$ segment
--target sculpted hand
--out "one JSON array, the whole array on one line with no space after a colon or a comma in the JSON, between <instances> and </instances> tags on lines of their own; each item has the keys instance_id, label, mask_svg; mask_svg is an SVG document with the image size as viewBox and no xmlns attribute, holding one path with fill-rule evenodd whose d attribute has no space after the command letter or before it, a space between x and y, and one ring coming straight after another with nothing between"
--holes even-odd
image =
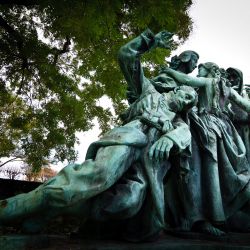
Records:
<instances>
[{"instance_id":1,"label":"sculpted hand","mask_svg":"<svg viewBox=\"0 0 250 250\"><path fill-rule=\"evenodd\" d=\"M162 31L155 35L155 37L156 45L161 48L171 49L174 44L174 42L172 38L172 37L174 34L167 31Z\"/></svg>"},{"instance_id":2,"label":"sculpted hand","mask_svg":"<svg viewBox=\"0 0 250 250\"><path fill-rule=\"evenodd\" d=\"M170 74L174 71L172 69L168 67L164 67L164 72Z\"/></svg>"},{"instance_id":3,"label":"sculpted hand","mask_svg":"<svg viewBox=\"0 0 250 250\"><path fill-rule=\"evenodd\" d=\"M162 137L152 145L149 151L149 157L152 161L153 158L157 160L159 160L168 159L169 155L169 153L172 147L173 147L173 143L171 139L164 137Z\"/></svg>"}]
</instances>

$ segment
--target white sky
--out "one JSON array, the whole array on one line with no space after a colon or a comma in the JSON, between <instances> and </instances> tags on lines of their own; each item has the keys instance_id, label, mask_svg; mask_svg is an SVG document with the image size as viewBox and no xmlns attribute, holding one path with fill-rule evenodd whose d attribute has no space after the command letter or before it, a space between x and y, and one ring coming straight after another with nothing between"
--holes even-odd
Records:
<instances>
[{"instance_id":1,"label":"white sky","mask_svg":"<svg viewBox=\"0 0 250 250\"><path fill-rule=\"evenodd\" d=\"M195 0L190 10L190 15L194 22L193 32L187 41L175 51L172 54L172 56L180 53L185 50L193 50L199 53L200 57L199 63L210 61L216 63L221 67L225 68L232 67L236 67L243 71L244 78L244 82L250 84L250 69L249 65L250 49L250 28L248 27L250 23L250 0ZM79 153L78 162L83 162L88 147L91 142L97 140L100 133L97 125L95 128L89 131L79 134L80 144L76 148ZM109 101L105 97L100 105L106 105ZM58 165L58 169L67 164L65 163Z\"/></svg>"},{"instance_id":2,"label":"white sky","mask_svg":"<svg viewBox=\"0 0 250 250\"><path fill-rule=\"evenodd\" d=\"M250 31L249 27L250 21L250 0L195 0L190 10L190 14L194 22L193 32L184 45L178 48L176 54L178 54L184 50L189 49L193 50L199 53L200 57L199 62L202 63L209 61L217 63L221 67L225 68L232 67L236 67L243 71L244 81L245 83L250 84L250 69L249 65L250 51Z\"/></svg>"}]
</instances>

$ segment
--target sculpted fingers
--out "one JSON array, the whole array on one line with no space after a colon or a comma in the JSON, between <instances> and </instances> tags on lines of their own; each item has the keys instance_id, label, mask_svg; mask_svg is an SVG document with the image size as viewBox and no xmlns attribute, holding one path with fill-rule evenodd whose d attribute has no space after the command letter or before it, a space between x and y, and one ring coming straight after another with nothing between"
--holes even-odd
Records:
<instances>
[{"instance_id":1,"label":"sculpted fingers","mask_svg":"<svg viewBox=\"0 0 250 250\"><path fill-rule=\"evenodd\" d=\"M156 160L160 160L168 159L170 150L173 146L173 144L172 140L166 137L162 137L152 145L149 151L149 157L152 161L153 157Z\"/></svg>"},{"instance_id":2,"label":"sculpted fingers","mask_svg":"<svg viewBox=\"0 0 250 250\"><path fill-rule=\"evenodd\" d=\"M156 147L156 143L154 143L151 147L149 151L149 157L152 161L154 153Z\"/></svg>"},{"instance_id":3,"label":"sculpted fingers","mask_svg":"<svg viewBox=\"0 0 250 250\"><path fill-rule=\"evenodd\" d=\"M165 155L166 148L166 144L163 142L160 149L159 158L161 160L163 160Z\"/></svg>"},{"instance_id":4,"label":"sculpted fingers","mask_svg":"<svg viewBox=\"0 0 250 250\"><path fill-rule=\"evenodd\" d=\"M160 140L156 142L151 146L149 153L149 157L152 161L153 157L154 159L158 159L160 152L160 150L162 146L162 141Z\"/></svg>"},{"instance_id":5,"label":"sculpted fingers","mask_svg":"<svg viewBox=\"0 0 250 250\"><path fill-rule=\"evenodd\" d=\"M170 150L166 150L165 152L166 156L166 160L167 159L169 158L169 154Z\"/></svg>"},{"instance_id":6,"label":"sculpted fingers","mask_svg":"<svg viewBox=\"0 0 250 250\"><path fill-rule=\"evenodd\" d=\"M159 159L161 160L168 159L170 151L173 146L173 142L169 139L167 138L163 138L162 141L162 145L160 151Z\"/></svg>"},{"instance_id":7,"label":"sculpted fingers","mask_svg":"<svg viewBox=\"0 0 250 250\"><path fill-rule=\"evenodd\" d=\"M172 147L173 147L173 143L170 139L166 138L160 138L159 140L152 145L149 151L149 157L152 161L153 158L157 160L161 160L168 159L169 155L169 153Z\"/></svg>"},{"instance_id":8,"label":"sculpted fingers","mask_svg":"<svg viewBox=\"0 0 250 250\"><path fill-rule=\"evenodd\" d=\"M171 39L173 35L174 34L167 31L162 31L158 33L155 37L155 38L157 42L158 47L166 48L167 49L171 48L171 47L173 43L173 39Z\"/></svg>"},{"instance_id":9,"label":"sculpted fingers","mask_svg":"<svg viewBox=\"0 0 250 250\"><path fill-rule=\"evenodd\" d=\"M166 145L165 154L166 152L166 159L168 159L170 151L173 146L173 142L172 141L168 139Z\"/></svg>"},{"instance_id":10,"label":"sculpted fingers","mask_svg":"<svg viewBox=\"0 0 250 250\"><path fill-rule=\"evenodd\" d=\"M160 153L161 148L163 143L162 142L161 140L157 141L156 144L157 144L155 149L154 156L155 159L159 159Z\"/></svg>"}]
</instances>

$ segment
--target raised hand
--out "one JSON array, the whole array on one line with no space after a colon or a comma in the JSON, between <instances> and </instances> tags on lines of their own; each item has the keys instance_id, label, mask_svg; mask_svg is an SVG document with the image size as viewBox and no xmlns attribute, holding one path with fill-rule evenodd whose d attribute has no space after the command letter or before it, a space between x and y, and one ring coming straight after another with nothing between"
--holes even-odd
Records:
<instances>
[{"instance_id":1,"label":"raised hand","mask_svg":"<svg viewBox=\"0 0 250 250\"><path fill-rule=\"evenodd\" d=\"M162 137L154 143L151 147L149 151L149 157L152 161L152 159L161 160L168 159L170 150L173 146L173 141L166 137Z\"/></svg>"},{"instance_id":2,"label":"raised hand","mask_svg":"<svg viewBox=\"0 0 250 250\"><path fill-rule=\"evenodd\" d=\"M156 46L159 47L167 49L171 49L171 48L174 44L174 42L172 38L172 37L174 34L170 32L166 31L163 31L159 32L159 33L155 35Z\"/></svg>"}]
</instances>

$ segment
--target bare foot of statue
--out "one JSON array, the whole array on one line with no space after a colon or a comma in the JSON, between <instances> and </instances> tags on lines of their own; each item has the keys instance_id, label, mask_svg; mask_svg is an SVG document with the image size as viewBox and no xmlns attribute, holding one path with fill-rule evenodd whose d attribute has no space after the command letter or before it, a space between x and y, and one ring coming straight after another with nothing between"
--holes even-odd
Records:
<instances>
[{"instance_id":1,"label":"bare foot of statue","mask_svg":"<svg viewBox=\"0 0 250 250\"><path fill-rule=\"evenodd\" d=\"M194 230L198 232L200 232L208 235L217 236L217 237L220 236L225 236L226 234L226 233L219 229L215 227L210 223L206 221L202 221L197 223L196 223L194 227Z\"/></svg>"}]
</instances>

